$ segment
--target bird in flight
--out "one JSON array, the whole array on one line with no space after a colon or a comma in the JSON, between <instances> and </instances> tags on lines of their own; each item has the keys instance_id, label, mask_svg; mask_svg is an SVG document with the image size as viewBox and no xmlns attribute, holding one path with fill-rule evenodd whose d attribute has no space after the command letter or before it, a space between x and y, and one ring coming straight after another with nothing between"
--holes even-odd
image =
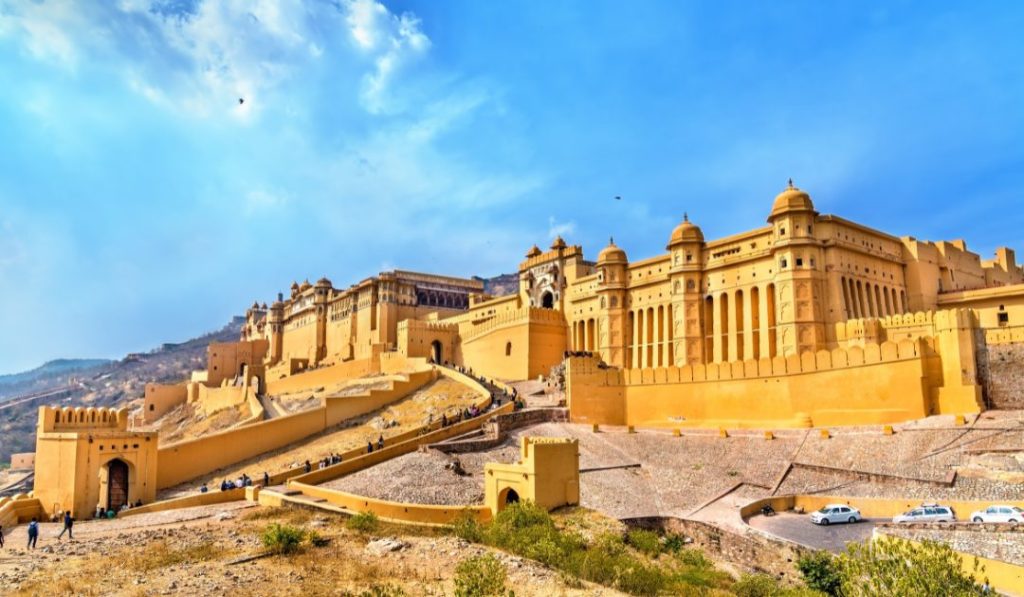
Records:
<instances>
[{"instance_id":1,"label":"bird in flight","mask_svg":"<svg viewBox=\"0 0 1024 597\"><path fill-rule=\"evenodd\" d=\"M238 101L239 105L243 104L244 102L244 98L239 98Z\"/></svg>"},{"instance_id":2,"label":"bird in flight","mask_svg":"<svg viewBox=\"0 0 1024 597\"><path fill-rule=\"evenodd\" d=\"M613 198L616 200L621 200L621 196L617 195Z\"/></svg>"}]
</instances>

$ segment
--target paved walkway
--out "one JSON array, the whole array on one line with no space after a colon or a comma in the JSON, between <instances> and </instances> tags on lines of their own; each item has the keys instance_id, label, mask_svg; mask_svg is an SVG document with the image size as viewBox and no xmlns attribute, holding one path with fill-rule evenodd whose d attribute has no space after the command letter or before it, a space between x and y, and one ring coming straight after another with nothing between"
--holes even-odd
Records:
<instances>
[{"instance_id":1,"label":"paved walkway","mask_svg":"<svg viewBox=\"0 0 1024 597\"><path fill-rule=\"evenodd\" d=\"M866 519L860 522L851 524L835 524L824 526L813 524L810 520L808 514L799 514L782 512L770 517L766 517L759 515L751 517L748 522L751 527L800 544L817 549L823 549L835 553L844 551L848 542L862 542L870 538L876 525L886 519Z\"/></svg>"}]
</instances>

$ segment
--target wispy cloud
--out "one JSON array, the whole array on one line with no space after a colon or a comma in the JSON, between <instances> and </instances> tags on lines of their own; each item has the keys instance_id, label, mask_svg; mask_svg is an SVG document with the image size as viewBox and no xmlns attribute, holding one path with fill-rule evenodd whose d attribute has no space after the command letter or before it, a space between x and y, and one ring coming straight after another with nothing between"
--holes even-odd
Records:
<instances>
[{"instance_id":1,"label":"wispy cloud","mask_svg":"<svg viewBox=\"0 0 1024 597\"><path fill-rule=\"evenodd\" d=\"M549 216L549 221L548 236L553 239L558 236L565 236L573 234L575 232L576 226L575 221L557 222L554 216Z\"/></svg>"}]
</instances>

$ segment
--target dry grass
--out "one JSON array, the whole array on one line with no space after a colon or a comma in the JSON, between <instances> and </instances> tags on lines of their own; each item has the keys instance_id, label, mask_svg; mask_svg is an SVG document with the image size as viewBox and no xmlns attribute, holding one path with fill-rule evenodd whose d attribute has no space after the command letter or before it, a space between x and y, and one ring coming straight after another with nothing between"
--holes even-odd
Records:
<instances>
[{"instance_id":1,"label":"dry grass","mask_svg":"<svg viewBox=\"0 0 1024 597\"><path fill-rule=\"evenodd\" d=\"M205 542L192 546L177 548L169 546L166 541L160 541L148 545L137 551L129 551L121 561L129 569L141 572L148 572L174 565L199 563L218 559L224 555L224 549L216 546L213 542Z\"/></svg>"}]
</instances>

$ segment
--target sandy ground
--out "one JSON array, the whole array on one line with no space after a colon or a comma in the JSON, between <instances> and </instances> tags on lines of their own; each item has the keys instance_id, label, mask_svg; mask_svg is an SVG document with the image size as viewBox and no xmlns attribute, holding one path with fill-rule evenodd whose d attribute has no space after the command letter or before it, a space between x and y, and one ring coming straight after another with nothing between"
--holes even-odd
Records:
<instances>
[{"instance_id":1,"label":"sandy ground","mask_svg":"<svg viewBox=\"0 0 1024 597\"><path fill-rule=\"evenodd\" d=\"M448 378L440 378L403 399L381 410L349 421L343 426L306 439L301 442L222 469L188 483L160 492L161 499L192 493L205 481L210 487L218 487L221 479L236 478L245 472L255 479L261 479L264 471L275 473L298 465L308 459L314 463L334 452L342 452L367 445L367 441L376 441L381 434L387 438L413 429L426 423L428 419L439 420L443 412L453 413L457 409L461 410L472 404L477 397L473 390Z\"/></svg>"},{"instance_id":2,"label":"sandy ground","mask_svg":"<svg viewBox=\"0 0 1024 597\"><path fill-rule=\"evenodd\" d=\"M408 595L453 595L453 574L458 563L467 557L493 552L508 574L506 586L520 595L553 596L613 596L621 593L591 584L579 589L566 587L558 573L527 560L429 531L382 527L378 533L364 535L345 529L341 518L320 517L307 511L270 509L243 504L214 506L136 516L114 521L84 522L76 525L76 540L57 542L58 525L44 524L38 549L30 553L23 548L24 525L14 530L6 548L0 551L0 587L6 595L188 595L211 594L272 595L342 595L391 586L401 588ZM274 556L234 565L232 561L263 552L259 536L270 523L290 524L316 533L328 542L322 547L307 546L300 554ZM398 550L376 553L369 544L385 536L396 541Z\"/></svg>"}]
</instances>

